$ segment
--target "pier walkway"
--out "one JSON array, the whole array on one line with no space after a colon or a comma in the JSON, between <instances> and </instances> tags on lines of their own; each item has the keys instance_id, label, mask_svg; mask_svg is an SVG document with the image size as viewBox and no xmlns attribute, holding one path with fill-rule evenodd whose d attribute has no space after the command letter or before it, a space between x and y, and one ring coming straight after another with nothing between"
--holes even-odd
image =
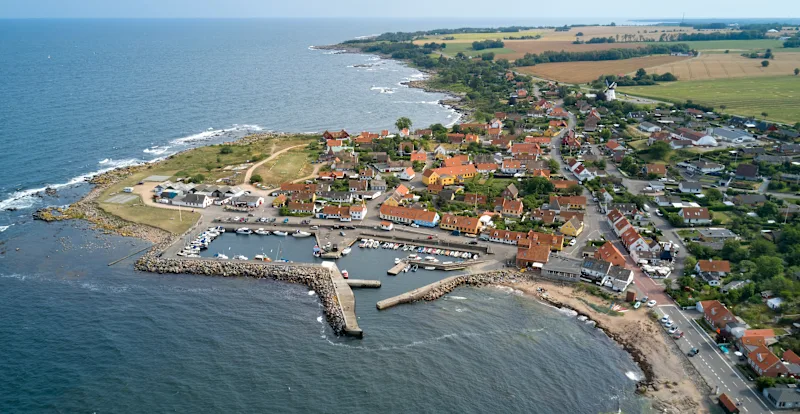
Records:
<instances>
[{"instance_id":1,"label":"pier walkway","mask_svg":"<svg viewBox=\"0 0 800 414\"><path fill-rule=\"evenodd\" d=\"M338 304L341 309L344 320L344 325L343 330L346 335L363 338L363 331L359 328L355 312L355 298L352 291L347 281L342 275L335 263L329 262L323 262L322 266L330 270L331 274L331 278L336 296L338 299Z\"/></svg>"},{"instance_id":2,"label":"pier walkway","mask_svg":"<svg viewBox=\"0 0 800 414\"><path fill-rule=\"evenodd\" d=\"M396 296L379 301L376 305L378 310L383 310L401 304L408 303L420 300L434 290L452 283L456 282L459 278L463 279L463 275L458 275L456 276L452 276L430 284Z\"/></svg>"}]
</instances>

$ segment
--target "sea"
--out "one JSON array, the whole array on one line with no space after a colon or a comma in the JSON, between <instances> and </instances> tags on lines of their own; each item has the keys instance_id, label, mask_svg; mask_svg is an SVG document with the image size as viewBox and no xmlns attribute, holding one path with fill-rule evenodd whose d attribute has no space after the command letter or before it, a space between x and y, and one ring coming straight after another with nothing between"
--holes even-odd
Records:
<instances>
[{"instance_id":1,"label":"sea","mask_svg":"<svg viewBox=\"0 0 800 414\"><path fill-rule=\"evenodd\" d=\"M444 272L424 271L385 275L398 251L356 249L337 264L355 277L382 280L381 289L356 291L357 312L365 339L336 337L325 322L318 297L302 286L253 279L145 274L131 269L135 256L109 267L110 263L148 246L142 241L100 233L83 222L42 223L30 219L35 208L72 203L90 189L84 179L107 169L153 161L185 149L238 138L254 131L316 132L343 129L350 131L392 129L395 119L407 115L417 127L458 122L459 114L438 102L448 96L405 87L402 83L425 75L398 62L367 55L337 53L312 47L388 31L523 24L563 24L568 22L306 19L246 19L238 20L0 20L0 236L0 413L298 412L457 412L584 413L649 411L649 403L634 393L642 374L629 356L594 326L577 320L572 312L555 309L506 288L459 288L441 300L376 311L375 302L445 277ZM289 260L314 262L308 242L297 240L249 242L233 237L213 243L220 252L282 254ZM55 197L42 193L46 187L57 189Z\"/></svg>"}]
</instances>

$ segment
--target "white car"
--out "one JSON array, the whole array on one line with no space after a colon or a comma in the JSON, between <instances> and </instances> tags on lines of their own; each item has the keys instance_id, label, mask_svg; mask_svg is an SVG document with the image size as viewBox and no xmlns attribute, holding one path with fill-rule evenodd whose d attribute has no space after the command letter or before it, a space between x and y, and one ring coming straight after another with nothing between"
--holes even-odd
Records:
<instances>
[{"instance_id":1,"label":"white car","mask_svg":"<svg viewBox=\"0 0 800 414\"><path fill-rule=\"evenodd\" d=\"M574 246L577 242L577 240L576 239L572 239L568 244L570 246Z\"/></svg>"},{"instance_id":2,"label":"white car","mask_svg":"<svg viewBox=\"0 0 800 414\"><path fill-rule=\"evenodd\" d=\"M675 334L673 333L677 332L678 328L676 325L671 325L673 326L669 328L668 333L671 334Z\"/></svg>"},{"instance_id":3,"label":"white car","mask_svg":"<svg viewBox=\"0 0 800 414\"><path fill-rule=\"evenodd\" d=\"M411 223L411 227L418 228L419 226L419 225L415 223Z\"/></svg>"},{"instance_id":4,"label":"white car","mask_svg":"<svg viewBox=\"0 0 800 414\"><path fill-rule=\"evenodd\" d=\"M657 302L655 300L651 300L646 303L647 307L651 308L656 306Z\"/></svg>"},{"instance_id":5,"label":"white car","mask_svg":"<svg viewBox=\"0 0 800 414\"><path fill-rule=\"evenodd\" d=\"M673 326L673 322L672 321L668 321L663 325L667 328L671 328Z\"/></svg>"},{"instance_id":6,"label":"white car","mask_svg":"<svg viewBox=\"0 0 800 414\"><path fill-rule=\"evenodd\" d=\"M664 316L660 319L660 323L664 324L665 323L670 320L670 317L665 315L666 316Z\"/></svg>"}]
</instances>

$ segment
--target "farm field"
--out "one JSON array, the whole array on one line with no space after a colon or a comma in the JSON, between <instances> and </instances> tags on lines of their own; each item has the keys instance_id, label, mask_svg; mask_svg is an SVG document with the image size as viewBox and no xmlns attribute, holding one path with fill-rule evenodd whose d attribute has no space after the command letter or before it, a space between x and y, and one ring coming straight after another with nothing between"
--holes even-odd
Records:
<instances>
[{"instance_id":1,"label":"farm field","mask_svg":"<svg viewBox=\"0 0 800 414\"><path fill-rule=\"evenodd\" d=\"M732 114L760 117L762 112L766 112L771 120L793 124L800 121L800 76L787 75L769 77L763 76L742 78L672 82L651 86L619 87L618 92L655 99L679 102L690 100L721 110L720 105L726 105L724 112Z\"/></svg>"},{"instance_id":2,"label":"farm field","mask_svg":"<svg viewBox=\"0 0 800 414\"><path fill-rule=\"evenodd\" d=\"M634 72L640 68L646 68L655 66L672 64L690 59L685 57L671 56L650 56L646 57L611 61L594 61L549 63L519 68L520 72L548 79L569 83L586 83L592 81L605 74L623 74Z\"/></svg>"},{"instance_id":3,"label":"farm field","mask_svg":"<svg viewBox=\"0 0 800 414\"><path fill-rule=\"evenodd\" d=\"M461 52L468 56L477 57L484 53L492 52L496 54L496 59L506 58L504 55L515 53L515 51L508 48L493 48L476 51L472 49L472 42L460 42L456 43L452 42L448 42L446 48L441 51L447 56L453 57ZM506 41L507 45L508 41Z\"/></svg>"},{"instance_id":4,"label":"farm field","mask_svg":"<svg viewBox=\"0 0 800 414\"><path fill-rule=\"evenodd\" d=\"M715 51L724 52L726 49L732 52L738 52L756 50L763 50L770 48L774 50L781 49L783 42L776 39L755 39L751 40L728 40L706 41L672 42L669 43L685 43L693 49L701 51ZM669 44L663 42L659 42L655 44Z\"/></svg>"},{"instance_id":5,"label":"farm field","mask_svg":"<svg viewBox=\"0 0 800 414\"><path fill-rule=\"evenodd\" d=\"M669 72L678 77L679 80L698 80L745 77L791 75L794 69L800 67L800 53L776 52L775 59L771 60L769 66L765 68L761 66L762 59L752 59L743 57L736 53L724 54L715 53L711 54L703 53L698 58L676 62L670 62L652 67L646 68L649 73L661 74Z\"/></svg>"}]
</instances>

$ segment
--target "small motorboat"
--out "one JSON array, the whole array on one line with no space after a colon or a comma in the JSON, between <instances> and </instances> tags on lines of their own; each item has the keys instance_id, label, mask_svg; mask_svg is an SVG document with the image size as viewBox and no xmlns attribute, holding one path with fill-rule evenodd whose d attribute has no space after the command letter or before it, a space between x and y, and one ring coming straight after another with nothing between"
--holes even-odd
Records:
<instances>
[{"instance_id":1,"label":"small motorboat","mask_svg":"<svg viewBox=\"0 0 800 414\"><path fill-rule=\"evenodd\" d=\"M262 261L267 262L271 262L272 260L272 259L265 255L260 254L254 256L254 260Z\"/></svg>"},{"instance_id":2,"label":"small motorboat","mask_svg":"<svg viewBox=\"0 0 800 414\"><path fill-rule=\"evenodd\" d=\"M256 234L259 235L270 235L270 231L266 230L262 228L259 228L253 232Z\"/></svg>"},{"instance_id":3,"label":"small motorboat","mask_svg":"<svg viewBox=\"0 0 800 414\"><path fill-rule=\"evenodd\" d=\"M248 260L248 257L247 257L243 255L236 255L232 257L234 258L232 259L237 260Z\"/></svg>"},{"instance_id":4,"label":"small motorboat","mask_svg":"<svg viewBox=\"0 0 800 414\"><path fill-rule=\"evenodd\" d=\"M288 235L288 233L283 231L273 231L273 233L271 234L278 236L282 236L284 237Z\"/></svg>"},{"instance_id":5,"label":"small motorboat","mask_svg":"<svg viewBox=\"0 0 800 414\"><path fill-rule=\"evenodd\" d=\"M341 255L347 255L352 251L350 247L343 249L341 253L343 254Z\"/></svg>"},{"instance_id":6,"label":"small motorboat","mask_svg":"<svg viewBox=\"0 0 800 414\"><path fill-rule=\"evenodd\" d=\"M395 258L394 261L395 264L399 264L401 261L401 259L399 258Z\"/></svg>"},{"instance_id":7,"label":"small motorboat","mask_svg":"<svg viewBox=\"0 0 800 414\"><path fill-rule=\"evenodd\" d=\"M299 238L303 238L312 236L312 234L311 233L298 230L293 233L292 234L293 237Z\"/></svg>"},{"instance_id":8,"label":"small motorboat","mask_svg":"<svg viewBox=\"0 0 800 414\"><path fill-rule=\"evenodd\" d=\"M238 234L243 234L248 235L253 233L253 231L246 227L243 227L236 230L237 235Z\"/></svg>"},{"instance_id":9,"label":"small motorboat","mask_svg":"<svg viewBox=\"0 0 800 414\"><path fill-rule=\"evenodd\" d=\"M341 273L344 279L348 279L349 278L349 274L347 270L342 270Z\"/></svg>"},{"instance_id":10,"label":"small motorboat","mask_svg":"<svg viewBox=\"0 0 800 414\"><path fill-rule=\"evenodd\" d=\"M406 266L403 270L404 273L406 273L410 270L411 266L412 265L406 265Z\"/></svg>"},{"instance_id":11,"label":"small motorboat","mask_svg":"<svg viewBox=\"0 0 800 414\"><path fill-rule=\"evenodd\" d=\"M414 264L411 268L412 273L413 272L416 272L418 269L418 265Z\"/></svg>"},{"instance_id":12,"label":"small motorboat","mask_svg":"<svg viewBox=\"0 0 800 414\"><path fill-rule=\"evenodd\" d=\"M217 253L213 256L216 258L221 259L227 259L230 258L226 255L221 253Z\"/></svg>"},{"instance_id":13,"label":"small motorboat","mask_svg":"<svg viewBox=\"0 0 800 414\"><path fill-rule=\"evenodd\" d=\"M423 268L426 270L436 270L436 267L432 266L427 266Z\"/></svg>"}]
</instances>

